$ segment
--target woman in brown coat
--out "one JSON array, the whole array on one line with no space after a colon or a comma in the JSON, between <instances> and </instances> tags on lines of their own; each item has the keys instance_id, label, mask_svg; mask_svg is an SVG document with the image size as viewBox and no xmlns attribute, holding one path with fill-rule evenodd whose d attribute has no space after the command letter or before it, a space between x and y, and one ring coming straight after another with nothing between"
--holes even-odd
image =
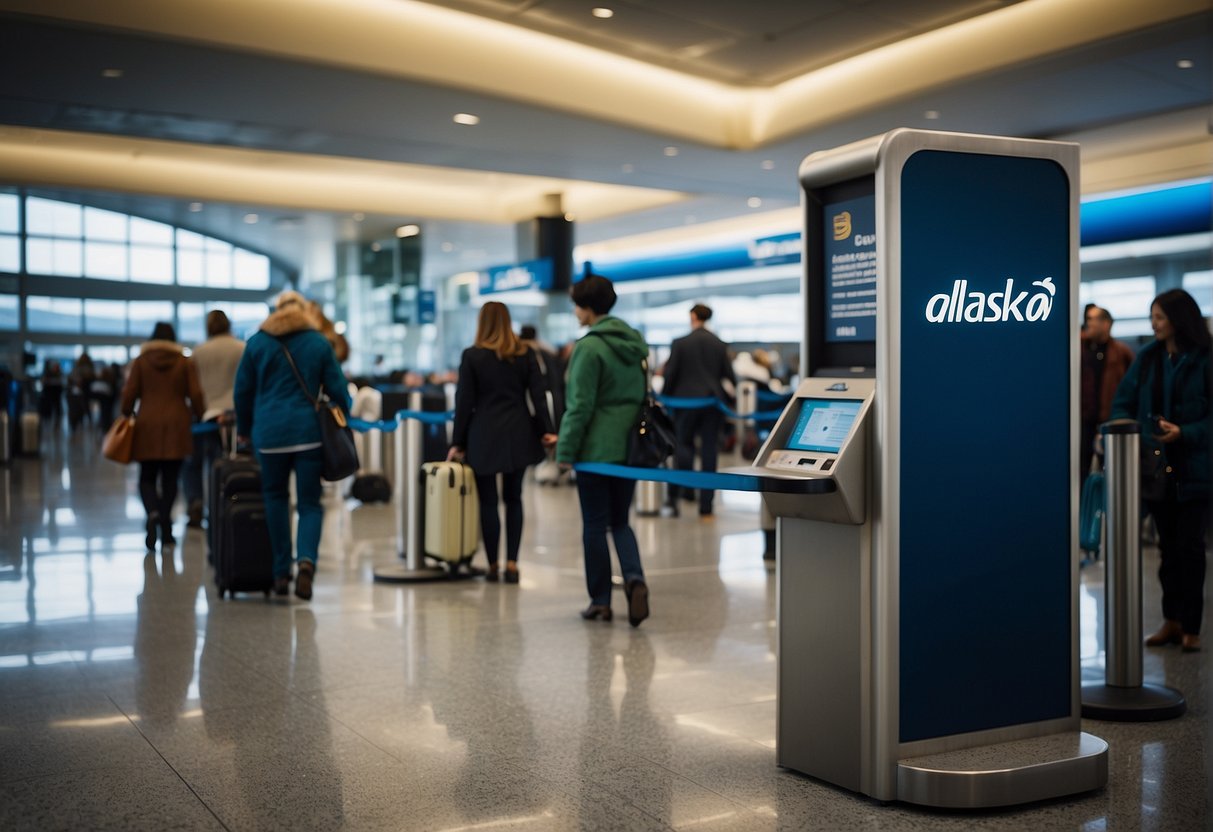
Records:
<instances>
[{"instance_id":1,"label":"woman in brown coat","mask_svg":"<svg viewBox=\"0 0 1213 832\"><path fill-rule=\"evenodd\" d=\"M185 356L171 323L156 323L151 339L141 345L139 356L132 363L122 396L121 412L125 416L133 415L137 400L139 404L131 458L141 463L139 484L141 498L147 513L147 548L154 551L159 530L162 548L176 544L172 532L172 507L177 495L178 479L183 460L192 454L191 413L200 420L206 408L195 367Z\"/></svg>"}]
</instances>

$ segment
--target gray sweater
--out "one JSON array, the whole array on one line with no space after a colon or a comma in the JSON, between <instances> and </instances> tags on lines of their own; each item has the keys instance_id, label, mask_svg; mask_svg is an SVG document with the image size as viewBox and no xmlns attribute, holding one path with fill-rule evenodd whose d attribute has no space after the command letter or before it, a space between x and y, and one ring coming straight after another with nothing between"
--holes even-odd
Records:
<instances>
[{"instance_id":1,"label":"gray sweater","mask_svg":"<svg viewBox=\"0 0 1213 832\"><path fill-rule=\"evenodd\" d=\"M207 408L203 418L209 420L217 417L225 411L234 409L233 389L237 370L245 349L245 343L228 332L211 338L197 346L192 353L192 360L196 367Z\"/></svg>"}]
</instances>

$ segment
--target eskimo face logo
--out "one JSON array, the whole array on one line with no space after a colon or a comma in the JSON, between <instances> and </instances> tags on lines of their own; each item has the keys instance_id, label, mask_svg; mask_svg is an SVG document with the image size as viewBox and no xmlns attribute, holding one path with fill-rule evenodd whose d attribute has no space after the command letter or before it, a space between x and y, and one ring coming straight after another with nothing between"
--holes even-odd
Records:
<instances>
[{"instance_id":1,"label":"eskimo face logo","mask_svg":"<svg viewBox=\"0 0 1213 832\"><path fill-rule=\"evenodd\" d=\"M849 211L843 211L833 217L833 240L840 241L847 239L851 234L852 226L852 217Z\"/></svg>"},{"instance_id":2,"label":"eskimo face logo","mask_svg":"<svg viewBox=\"0 0 1213 832\"><path fill-rule=\"evenodd\" d=\"M941 293L932 296L926 305L925 314L927 321L934 323L986 323L1015 321L1042 322L1047 320L1051 311L1056 289L1050 276L1031 284L1036 290L1015 292L1013 279L1008 277L1003 291L988 294L976 291L968 291L968 281L962 278L955 281L950 294Z\"/></svg>"}]
</instances>

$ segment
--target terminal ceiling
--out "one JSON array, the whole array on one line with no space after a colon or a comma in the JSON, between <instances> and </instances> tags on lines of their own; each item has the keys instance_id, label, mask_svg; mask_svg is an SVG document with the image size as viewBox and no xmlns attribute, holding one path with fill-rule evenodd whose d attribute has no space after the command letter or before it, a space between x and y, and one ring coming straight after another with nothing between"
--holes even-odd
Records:
<instances>
[{"instance_id":1,"label":"terminal ceiling","mask_svg":"<svg viewBox=\"0 0 1213 832\"><path fill-rule=\"evenodd\" d=\"M816 0L736 3L725 0L635 0L611 4L612 19L591 17L592 4L567 0L177 0L173 1L0 0L0 180L47 188L49 193L192 226L298 263L341 239L376 239L403 222L422 222L428 240L450 242L450 252L427 248L429 266L449 273L510 260L514 255L509 223L551 211L553 192L578 220L578 240L585 242L797 204L795 169L806 153L903 126L1080 140L1084 149L1084 190L1104 190L1210 174L1211 16L1209 0L1022 0ZM454 113L476 113L476 126L455 124Z\"/></svg>"}]
</instances>

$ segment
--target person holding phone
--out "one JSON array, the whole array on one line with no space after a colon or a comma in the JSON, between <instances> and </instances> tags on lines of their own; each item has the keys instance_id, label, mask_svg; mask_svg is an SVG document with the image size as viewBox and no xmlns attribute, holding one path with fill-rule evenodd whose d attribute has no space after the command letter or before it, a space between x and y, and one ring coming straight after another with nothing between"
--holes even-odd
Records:
<instances>
[{"instance_id":1,"label":"person holding phone","mask_svg":"<svg viewBox=\"0 0 1213 832\"><path fill-rule=\"evenodd\" d=\"M1151 305L1151 323L1156 340L1143 348L1118 387L1110 417L1136 419L1142 423L1142 497L1157 526L1164 625L1145 640L1148 647L1179 643L1185 652L1199 651L1203 606L1210 471L1209 439L1210 335L1195 299L1180 288L1158 294Z\"/></svg>"}]
</instances>

